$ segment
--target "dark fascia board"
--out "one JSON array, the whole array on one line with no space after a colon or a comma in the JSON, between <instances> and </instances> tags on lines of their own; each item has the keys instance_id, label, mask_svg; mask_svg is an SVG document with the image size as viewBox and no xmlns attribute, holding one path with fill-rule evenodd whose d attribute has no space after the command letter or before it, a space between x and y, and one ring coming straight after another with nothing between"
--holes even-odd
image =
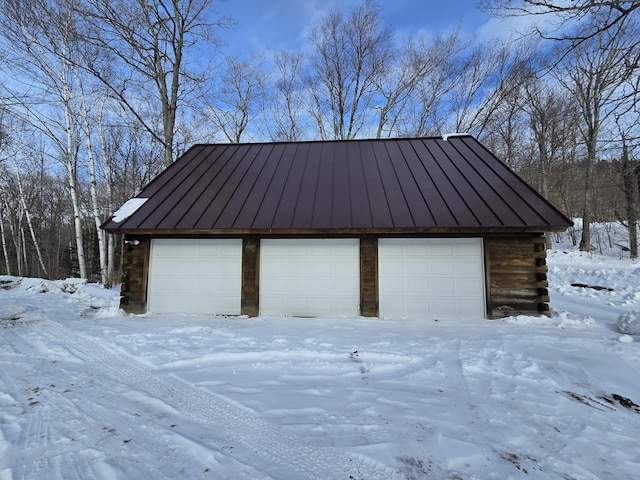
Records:
<instances>
[{"instance_id":1,"label":"dark fascia board","mask_svg":"<svg viewBox=\"0 0 640 480\"><path fill-rule=\"evenodd\" d=\"M467 236L481 237L488 235L542 235L546 233L565 231L566 226L558 226L544 230L537 228L524 229L506 228L495 228L475 229L453 228L407 229L339 229L335 230L325 229L291 230L192 230L121 230L117 229L107 230L108 232L122 234L129 236L154 237L162 238L169 237L290 237L336 237L397 236L407 237L434 236L444 237Z\"/></svg>"}]
</instances>

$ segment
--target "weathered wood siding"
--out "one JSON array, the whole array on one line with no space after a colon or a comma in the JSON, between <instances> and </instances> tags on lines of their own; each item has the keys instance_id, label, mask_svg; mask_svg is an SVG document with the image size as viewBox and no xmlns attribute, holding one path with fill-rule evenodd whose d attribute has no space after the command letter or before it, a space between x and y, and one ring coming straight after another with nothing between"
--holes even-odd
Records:
<instances>
[{"instance_id":1,"label":"weathered wood siding","mask_svg":"<svg viewBox=\"0 0 640 480\"><path fill-rule=\"evenodd\" d=\"M546 258L546 249L544 236L522 235L516 236L485 237L485 248L487 287L487 301L488 317L497 318L521 314L533 315L548 314L549 308L549 303Z\"/></svg>"},{"instance_id":2,"label":"weathered wood siding","mask_svg":"<svg viewBox=\"0 0 640 480\"><path fill-rule=\"evenodd\" d=\"M252 316L259 316L259 261L260 239L257 237L243 239L242 277L241 298L241 310L243 315Z\"/></svg>"},{"instance_id":3,"label":"weathered wood siding","mask_svg":"<svg viewBox=\"0 0 640 480\"><path fill-rule=\"evenodd\" d=\"M148 266L150 255L150 241L148 238L142 239L138 238L139 244L135 245L126 239L123 250L122 265L122 277L120 307L126 312L135 314L144 313L147 311L146 299L147 295Z\"/></svg>"},{"instance_id":4,"label":"weathered wood siding","mask_svg":"<svg viewBox=\"0 0 640 480\"><path fill-rule=\"evenodd\" d=\"M364 237L360 239L360 315L367 317L377 317L379 313L378 276L378 237Z\"/></svg>"}]
</instances>

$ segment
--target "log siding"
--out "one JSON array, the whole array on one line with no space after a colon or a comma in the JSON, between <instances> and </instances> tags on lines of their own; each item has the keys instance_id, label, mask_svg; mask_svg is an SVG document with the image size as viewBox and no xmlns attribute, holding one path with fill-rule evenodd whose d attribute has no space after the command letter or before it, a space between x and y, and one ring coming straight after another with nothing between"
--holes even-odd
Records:
<instances>
[{"instance_id":1,"label":"log siding","mask_svg":"<svg viewBox=\"0 0 640 480\"><path fill-rule=\"evenodd\" d=\"M489 318L497 318L522 314L533 315L549 314L549 302L547 274L545 239L543 235L523 235L521 236L495 237L485 238L485 258L487 285L487 305Z\"/></svg>"},{"instance_id":2,"label":"log siding","mask_svg":"<svg viewBox=\"0 0 640 480\"><path fill-rule=\"evenodd\" d=\"M259 270L260 246L260 239L256 237L252 238L247 238L243 239L242 267L241 305L241 314L253 317L259 315L259 284L260 274Z\"/></svg>"},{"instance_id":3,"label":"log siding","mask_svg":"<svg viewBox=\"0 0 640 480\"><path fill-rule=\"evenodd\" d=\"M360 315L367 317L377 317L379 313L378 276L378 237L364 237L360 239Z\"/></svg>"},{"instance_id":4,"label":"log siding","mask_svg":"<svg viewBox=\"0 0 640 480\"><path fill-rule=\"evenodd\" d=\"M137 237L135 239L125 237L124 242L122 261L122 277L120 306L125 312L135 314L146 313L147 309L147 301L148 269L150 254L150 239ZM134 245L134 241L140 242Z\"/></svg>"}]
</instances>

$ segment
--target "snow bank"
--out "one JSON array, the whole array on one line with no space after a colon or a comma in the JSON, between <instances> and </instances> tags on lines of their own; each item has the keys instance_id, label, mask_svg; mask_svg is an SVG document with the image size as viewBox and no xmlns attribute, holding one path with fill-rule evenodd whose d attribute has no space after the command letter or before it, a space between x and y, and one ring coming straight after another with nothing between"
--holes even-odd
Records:
<instances>
[{"instance_id":1,"label":"snow bank","mask_svg":"<svg viewBox=\"0 0 640 480\"><path fill-rule=\"evenodd\" d=\"M0 289L5 290L9 290L18 287L22 284L22 278L18 277L8 276L0 276Z\"/></svg>"},{"instance_id":2,"label":"snow bank","mask_svg":"<svg viewBox=\"0 0 640 480\"><path fill-rule=\"evenodd\" d=\"M27 291L34 293L68 293L72 294L78 291L81 286L86 284L86 279L72 278L64 280L57 280L53 281L47 280L41 280L34 283L27 287Z\"/></svg>"},{"instance_id":3,"label":"snow bank","mask_svg":"<svg viewBox=\"0 0 640 480\"><path fill-rule=\"evenodd\" d=\"M640 311L633 311L631 312L627 312L620 315L617 321L618 330L623 334L632 335L640 335Z\"/></svg>"}]
</instances>

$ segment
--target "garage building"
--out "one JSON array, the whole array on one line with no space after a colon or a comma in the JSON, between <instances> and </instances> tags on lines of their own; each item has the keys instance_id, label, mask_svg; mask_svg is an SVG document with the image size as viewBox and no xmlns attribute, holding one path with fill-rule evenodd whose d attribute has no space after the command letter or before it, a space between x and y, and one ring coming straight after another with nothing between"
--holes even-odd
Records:
<instances>
[{"instance_id":1,"label":"garage building","mask_svg":"<svg viewBox=\"0 0 640 480\"><path fill-rule=\"evenodd\" d=\"M222 315L286 315L295 317L353 315L393 318L493 318L518 314L545 314L548 310L545 233L566 229L572 222L470 135L425 138L195 145L103 224L105 231L125 234L121 306L126 312L187 313Z\"/></svg>"}]
</instances>

